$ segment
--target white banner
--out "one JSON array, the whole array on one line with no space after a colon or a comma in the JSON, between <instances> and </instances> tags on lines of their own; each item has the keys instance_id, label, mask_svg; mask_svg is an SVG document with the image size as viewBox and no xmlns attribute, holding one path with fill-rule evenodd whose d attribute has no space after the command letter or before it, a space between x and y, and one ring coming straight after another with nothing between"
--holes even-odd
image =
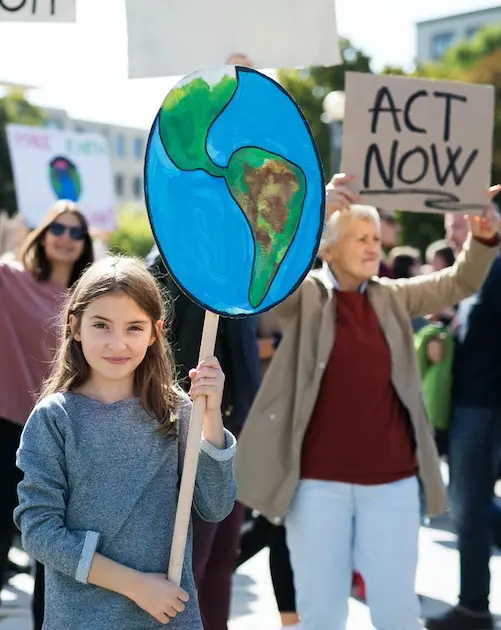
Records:
<instances>
[{"instance_id":1,"label":"white banner","mask_svg":"<svg viewBox=\"0 0 501 630\"><path fill-rule=\"evenodd\" d=\"M9 124L6 128L15 185L18 210L32 228L37 226L45 214L58 199L69 199L76 202L88 220L91 227L105 231L112 231L116 228L114 191L108 143L105 138L97 134L71 132L19 125Z\"/></svg>"},{"instance_id":2,"label":"white banner","mask_svg":"<svg viewBox=\"0 0 501 630\"><path fill-rule=\"evenodd\" d=\"M128 30L129 78L138 78L183 75L205 67L225 65L232 54L245 54L257 69L337 65L341 63L334 0L126 0Z\"/></svg>"},{"instance_id":3,"label":"white banner","mask_svg":"<svg viewBox=\"0 0 501 630\"><path fill-rule=\"evenodd\" d=\"M58 22L63 23L72 22L76 22L76 0L0 0L0 22L6 21L9 22Z\"/></svg>"}]
</instances>

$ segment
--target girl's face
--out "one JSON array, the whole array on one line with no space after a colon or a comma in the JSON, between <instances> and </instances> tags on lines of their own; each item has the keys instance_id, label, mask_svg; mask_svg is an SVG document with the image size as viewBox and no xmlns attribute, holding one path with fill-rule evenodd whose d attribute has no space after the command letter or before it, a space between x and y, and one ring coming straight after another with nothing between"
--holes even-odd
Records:
<instances>
[{"instance_id":1,"label":"girl's face","mask_svg":"<svg viewBox=\"0 0 501 630\"><path fill-rule=\"evenodd\" d=\"M77 216L70 212L65 212L59 216L51 223L45 232L42 242L44 247L46 256L51 264L65 264L72 266L78 261L84 250L86 233Z\"/></svg>"},{"instance_id":2,"label":"girl's face","mask_svg":"<svg viewBox=\"0 0 501 630\"><path fill-rule=\"evenodd\" d=\"M155 342L154 325L149 317L130 296L124 293L107 294L93 301L84 312L81 319L80 330L74 334L75 339L81 343L83 354L91 369L91 378L114 383L121 381L125 384L129 382L132 389L134 378L134 372L143 360L149 347ZM73 328L76 323L75 317L70 315L70 324ZM157 334L161 331L161 322L156 322Z\"/></svg>"}]
</instances>

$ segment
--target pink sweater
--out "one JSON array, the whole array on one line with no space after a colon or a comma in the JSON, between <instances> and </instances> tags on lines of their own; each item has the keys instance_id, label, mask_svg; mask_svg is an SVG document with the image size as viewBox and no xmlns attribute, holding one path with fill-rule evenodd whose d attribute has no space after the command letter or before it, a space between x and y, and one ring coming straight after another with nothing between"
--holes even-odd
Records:
<instances>
[{"instance_id":1,"label":"pink sweater","mask_svg":"<svg viewBox=\"0 0 501 630\"><path fill-rule=\"evenodd\" d=\"M61 285L51 282L38 282L17 263L0 263L0 417L22 426L27 419L36 401L36 397L43 380L47 376L56 348L60 309L65 292Z\"/></svg>"}]
</instances>

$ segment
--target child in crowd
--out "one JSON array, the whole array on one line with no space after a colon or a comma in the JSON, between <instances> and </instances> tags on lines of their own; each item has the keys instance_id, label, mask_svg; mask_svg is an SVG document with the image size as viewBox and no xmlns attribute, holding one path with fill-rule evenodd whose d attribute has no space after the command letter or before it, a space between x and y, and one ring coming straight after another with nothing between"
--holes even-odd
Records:
<instances>
[{"instance_id":1,"label":"child in crowd","mask_svg":"<svg viewBox=\"0 0 501 630\"><path fill-rule=\"evenodd\" d=\"M139 262L129 258L109 257L91 266L78 281L64 311L62 337L54 370L23 432L17 462L25 477L18 487L19 505L14 514L26 551L46 567L46 596L44 630L148 630L169 624L170 629L202 630L191 564L191 527L188 537L181 589L166 578L190 415L191 401L175 384L171 356L162 332L164 315L162 295L153 277ZM190 397L207 396L204 430L193 504L202 518L211 521L223 520L232 510L236 493L232 462L236 440L223 427L220 409L225 376L215 358L204 361L191 371Z\"/></svg>"}]
</instances>

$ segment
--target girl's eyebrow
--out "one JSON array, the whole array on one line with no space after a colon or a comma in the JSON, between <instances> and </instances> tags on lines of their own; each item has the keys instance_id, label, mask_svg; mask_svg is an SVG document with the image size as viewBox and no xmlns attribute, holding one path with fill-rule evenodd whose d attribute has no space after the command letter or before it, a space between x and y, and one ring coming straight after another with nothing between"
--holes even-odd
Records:
<instances>
[{"instance_id":1,"label":"girl's eyebrow","mask_svg":"<svg viewBox=\"0 0 501 630\"><path fill-rule=\"evenodd\" d=\"M110 323L113 321L103 316L97 315L93 315L92 317L91 315L91 319L97 319ZM148 320L136 320L128 322L127 321L127 325L140 324L149 324Z\"/></svg>"}]
</instances>

